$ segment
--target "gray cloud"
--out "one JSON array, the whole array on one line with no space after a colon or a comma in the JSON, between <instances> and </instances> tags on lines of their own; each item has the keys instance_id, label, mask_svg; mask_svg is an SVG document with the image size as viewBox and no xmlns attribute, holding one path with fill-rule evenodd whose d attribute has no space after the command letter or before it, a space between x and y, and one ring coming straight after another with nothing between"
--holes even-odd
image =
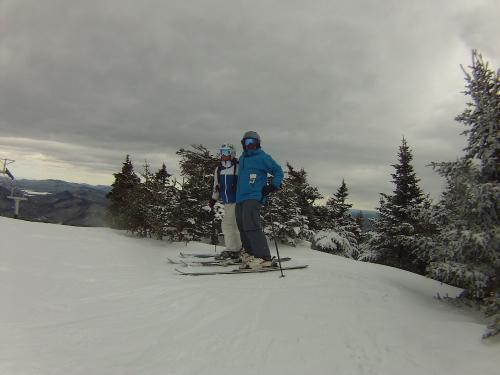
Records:
<instances>
[{"instance_id":1,"label":"gray cloud","mask_svg":"<svg viewBox=\"0 0 500 375\"><path fill-rule=\"evenodd\" d=\"M351 188L351 198L356 207L373 208L378 202L378 192L391 190L390 173L403 134L415 152L415 165L425 188L437 196L442 182L426 165L429 161L455 159L463 148L462 129L452 119L464 108L462 64L468 65L471 48L480 48L495 67L500 63L498 9L495 0L442 2L433 1L388 3L325 1L253 1L217 0L206 2L106 0L66 1L0 0L0 149L22 160L25 177L35 174L34 163L24 155L42 154L61 163L59 169L47 169L46 177L77 178L78 169L91 182L108 183L128 152L139 165L146 157L155 165L164 160L172 171L176 169L175 150L197 142L215 149L219 143L230 141L237 144L244 130L253 129L262 133L264 148L282 163L287 161L308 171L312 182L326 194L334 193L344 177Z\"/></svg>"}]
</instances>

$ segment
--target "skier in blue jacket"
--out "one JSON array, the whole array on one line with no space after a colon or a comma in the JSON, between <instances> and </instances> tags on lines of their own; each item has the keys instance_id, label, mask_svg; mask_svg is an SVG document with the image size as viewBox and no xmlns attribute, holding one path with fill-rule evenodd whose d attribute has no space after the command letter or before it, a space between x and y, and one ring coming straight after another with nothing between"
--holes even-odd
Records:
<instances>
[{"instance_id":1,"label":"skier in blue jacket","mask_svg":"<svg viewBox=\"0 0 500 375\"><path fill-rule=\"evenodd\" d=\"M236 219L239 230L244 251L242 268L260 268L272 266L271 256L267 240L263 232L260 217L260 210L267 196L278 190L284 177L282 167L274 161L271 156L264 152L261 148L261 137L254 131L249 131L244 134L242 141L243 152L239 160L238 176L236 198ZM268 174L273 177L272 183L268 185Z\"/></svg>"}]
</instances>

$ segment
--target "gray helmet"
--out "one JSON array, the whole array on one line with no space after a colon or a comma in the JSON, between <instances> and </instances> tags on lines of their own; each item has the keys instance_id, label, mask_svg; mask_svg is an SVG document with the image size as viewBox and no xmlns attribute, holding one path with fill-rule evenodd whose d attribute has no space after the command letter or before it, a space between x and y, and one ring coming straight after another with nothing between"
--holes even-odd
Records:
<instances>
[{"instance_id":1,"label":"gray helmet","mask_svg":"<svg viewBox=\"0 0 500 375\"><path fill-rule=\"evenodd\" d=\"M243 133L243 138L240 139L251 138L258 140L260 144L260 135L252 130L250 131L249 131L244 134Z\"/></svg>"},{"instance_id":2,"label":"gray helmet","mask_svg":"<svg viewBox=\"0 0 500 375\"><path fill-rule=\"evenodd\" d=\"M262 147L260 146L261 142L261 139L258 133L254 131L247 131L243 136L241 143L244 150L248 149L247 148L247 146L245 144L245 139L255 139L256 141L256 147L258 148Z\"/></svg>"},{"instance_id":3,"label":"gray helmet","mask_svg":"<svg viewBox=\"0 0 500 375\"><path fill-rule=\"evenodd\" d=\"M259 141L260 144L261 140L261 139L258 133L254 131L248 131L243 135L242 140L247 138L251 138L255 139Z\"/></svg>"}]
</instances>

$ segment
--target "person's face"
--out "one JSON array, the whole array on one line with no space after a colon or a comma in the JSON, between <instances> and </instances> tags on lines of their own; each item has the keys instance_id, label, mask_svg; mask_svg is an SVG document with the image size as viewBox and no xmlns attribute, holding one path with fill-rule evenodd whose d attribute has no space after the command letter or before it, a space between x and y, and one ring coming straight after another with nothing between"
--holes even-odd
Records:
<instances>
[{"instance_id":1,"label":"person's face","mask_svg":"<svg viewBox=\"0 0 500 375\"><path fill-rule=\"evenodd\" d=\"M231 160L231 149L227 148L229 149L223 148L225 149L221 149L220 152L221 161L227 161Z\"/></svg>"},{"instance_id":2,"label":"person's face","mask_svg":"<svg viewBox=\"0 0 500 375\"><path fill-rule=\"evenodd\" d=\"M244 148L246 150L255 150L257 147L257 140L252 138L247 138L243 140Z\"/></svg>"}]
</instances>

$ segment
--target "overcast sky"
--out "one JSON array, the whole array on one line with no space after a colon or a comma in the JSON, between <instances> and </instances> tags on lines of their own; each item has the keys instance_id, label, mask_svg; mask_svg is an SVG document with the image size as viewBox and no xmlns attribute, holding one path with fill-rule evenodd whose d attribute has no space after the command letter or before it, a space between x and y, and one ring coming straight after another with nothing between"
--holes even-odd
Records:
<instances>
[{"instance_id":1,"label":"overcast sky","mask_svg":"<svg viewBox=\"0 0 500 375\"><path fill-rule=\"evenodd\" d=\"M0 0L0 156L17 160L11 167L17 178L54 179L109 185L128 152L138 170L146 158L157 169L164 160L170 172L179 173L175 151L191 144L203 144L215 152L221 143L231 142L237 145L246 129L260 132L263 149L284 165L287 161L308 172L311 183L327 196L335 192L345 178L355 208L372 209L377 206L380 192L392 192L391 175L403 135L414 152L414 163L423 189L438 198L443 182L427 165L431 161L453 160L461 155L465 142L463 127L453 120L465 106L463 73L460 66L471 63L471 49L478 48L494 68L500 67L500 2L496 0L451 0L389 1L291 0L271 1L207 0L203 1L135 0Z\"/></svg>"}]
</instances>

